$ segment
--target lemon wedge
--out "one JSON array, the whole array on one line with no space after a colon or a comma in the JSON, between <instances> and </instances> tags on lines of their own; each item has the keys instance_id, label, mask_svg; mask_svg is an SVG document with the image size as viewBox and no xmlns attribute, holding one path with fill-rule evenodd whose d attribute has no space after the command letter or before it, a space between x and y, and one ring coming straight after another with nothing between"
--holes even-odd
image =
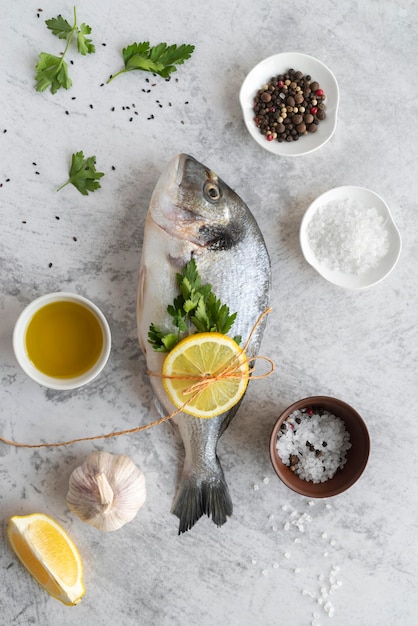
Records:
<instances>
[{"instance_id":1,"label":"lemon wedge","mask_svg":"<svg viewBox=\"0 0 418 626\"><path fill-rule=\"evenodd\" d=\"M36 513L25 516L14 516L10 518L7 533L11 547L22 563L44 589L53 597L68 605L75 605L79 603L85 591L82 579L83 570L80 556L76 547L64 529L54 520L48 516L40 513Z\"/></svg>"},{"instance_id":2,"label":"lemon wedge","mask_svg":"<svg viewBox=\"0 0 418 626\"><path fill-rule=\"evenodd\" d=\"M249 367L247 358L244 352L233 339L226 335L215 332L205 332L188 336L177 344L168 354L164 361L162 374L164 387L172 403L186 413L199 418L212 418L227 411L239 402L246 390L249 376Z\"/></svg>"}]
</instances>

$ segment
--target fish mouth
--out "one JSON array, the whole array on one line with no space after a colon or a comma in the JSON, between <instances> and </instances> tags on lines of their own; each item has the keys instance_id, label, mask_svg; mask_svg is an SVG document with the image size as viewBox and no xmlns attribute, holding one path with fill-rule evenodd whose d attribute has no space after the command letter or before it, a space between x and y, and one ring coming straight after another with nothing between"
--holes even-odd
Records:
<instances>
[{"instance_id":1,"label":"fish mouth","mask_svg":"<svg viewBox=\"0 0 418 626\"><path fill-rule=\"evenodd\" d=\"M193 157L184 153L180 153L173 157L166 165L163 169L159 180L157 183L157 188L160 183L167 188L174 188L176 189L180 187L183 181L187 160L196 161Z\"/></svg>"},{"instance_id":2,"label":"fish mouth","mask_svg":"<svg viewBox=\"0 0 418 626\"><path fill-rule=\"evenodd\" d=\"M188 208L185 194L194 192L193 188L188 192L186 188L190 179L190 172L193 177L193 169L201 167L194 157L181 152L172 158L163 169L155 187L151 198L149 216L160 229L176 239L186 239L201 247L203 243L199 237L199 230L207 221L195 204L192 208Z\"/></svg>"},{"instance_id":3,"label":"fish mouth","mask_svg":"<svg viewBox=\"0 0 418 626\"><path fill-rule=\"evenodd\" d=\"M193 158L184 153L180 153L172 159L173 165L176 171L175 176L175 185L180 186L182 182L184 174L186 162L187 159Z\"/></svg>"},{"instance_id":4,"label":"fish mouth","mask_svg":"<svg viewBox=\"0 0 418 626\"><path fill-rule=\"evenodd\" d=\"M206 221L204 214L199 211L199 207L195 204L192 209L188 209L182 202L183 194L178 193L181 188L186 189L190 192L201 192L201 186L202 168L204 168L204 172L206 179L217 179L216 175L200 163L191 155L184 153L180 153L171 159L166 167L166 175L168 179L166 182L168 188L172 190L171 200L173 205L183 214L189 219L203 219Z\"/></svg>"}]
</instances>

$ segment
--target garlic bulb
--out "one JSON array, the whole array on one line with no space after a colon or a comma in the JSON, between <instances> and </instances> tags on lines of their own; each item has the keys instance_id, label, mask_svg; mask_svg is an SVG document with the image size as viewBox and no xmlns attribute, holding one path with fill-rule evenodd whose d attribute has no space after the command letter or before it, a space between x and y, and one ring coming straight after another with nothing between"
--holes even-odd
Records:
<instances>
[{"instance_id":1,"label":"garlic bulb","mask_svg":"<svg viewBox=\"0 0 418 626\"><path fill-rule=\"evenodd\" d=\"M145 478L143 474L129 457L122 455L113 455L104 451L97 451L90 454L81 466L77 467L70 476L67 498L68 508L85 522L103 531L114 531L133 519L146 500Z\"/></svg>"}]
</instances>

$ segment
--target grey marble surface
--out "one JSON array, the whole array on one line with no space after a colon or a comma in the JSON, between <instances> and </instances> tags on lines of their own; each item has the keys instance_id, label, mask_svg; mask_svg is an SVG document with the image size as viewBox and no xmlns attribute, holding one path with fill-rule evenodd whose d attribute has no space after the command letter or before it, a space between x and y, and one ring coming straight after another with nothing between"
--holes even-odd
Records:
<instances>
[{"instance_id":1,"label":"grey marble surface","mask_svg":"<svg viewBox=\"0 0 418 626\"><path fill-rule=\"evenodd\" d=\"M38 52L60 53L63 44L48 32L43 21L60 13L71 17L71 2L3 2L0 44L0 378L0 429L3 436L26 442L55 441L133 427L155 419L146 367L136 339L135 298L144 220L153 187L164 164L178 152L190 153L215 171L239 193L253 211L267 240L273 267L273 307L262 349L277 364L274 377L253 383L218 450L234 503L233 517L219 530L205 517L188 533L177 536L177 519L170 512L183 455L182 446L169 425L119 439L51 449L16 449L0 443L0 568L1 574L0 623L18 626L122 625L253 626L311 625L407 626L418 624L417 564L416 409L418 339L417 320L418 134L415 120L418 7L414 0L279 3L242 0L202 2L116 3L105 0L78 3L79 21L90 23L97 53L84 58L71 51L73 87L68 91L35 93L34 68ZM244 76L261 58L291 49L312 54L331 67L340 85L341 99L336 134L325 147L307 156L294 159L275 157L257 146L244 128L237 95ZM300 220L309 203L323 191L344 184L364 185L385 197L403 237L403 254L394 272L383 283L363 292L345 291L326 282L303 260L297 239ZM360 481L347 492L333 499L310 501L289 491L276 477L269 461L268 439L277 415L294 400L316 394L333 395L351 404L364 416L373 443L369 463ZM28 379L17 364L12 351L12 330L19 313L34 297L56 290L76 291L97 303L108 317L114 341L109 363L100 377L84 388L70 392L47 391ZM147 477L147 501L134 521L115 533L103 535L71 515L65 503L69 475L92 449L130 455ZM84 563L86 594L79 607L66 607L48 596L17 562L5 539L8 517L42 510L60 521L78 545ZM196 44L195 54L169 82L137 72L101 86L121 65L120 49L132 42L145 40ZM71 186L57 194L55 189L66 180L71 154L79 150L97 157L97 168L105 173L100 190L86 198Z\"/></svg>"}]
</instances>

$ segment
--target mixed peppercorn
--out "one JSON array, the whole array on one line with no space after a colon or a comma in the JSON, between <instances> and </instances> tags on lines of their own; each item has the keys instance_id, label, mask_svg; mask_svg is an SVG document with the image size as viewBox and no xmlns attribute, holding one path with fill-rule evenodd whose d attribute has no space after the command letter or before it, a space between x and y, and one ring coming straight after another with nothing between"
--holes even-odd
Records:
<instances>
[{"instance_id":1,"label":"mixed peppercorn","mask_svg":"<svg viewBox=\"0 0 418 626\"><path fill-rule=\"evenodd\" d=\"M272 77L270 81L257 91L253 109L255 114L254 122L268 141L276 140L280 142L287 141L287 142L296 141L303 135L316 132L320 121L325 119L326 115L324 102L327 97L317 81L312 81L311 76L290 68L286 73Z\"/></svg>"}]
</instances>

